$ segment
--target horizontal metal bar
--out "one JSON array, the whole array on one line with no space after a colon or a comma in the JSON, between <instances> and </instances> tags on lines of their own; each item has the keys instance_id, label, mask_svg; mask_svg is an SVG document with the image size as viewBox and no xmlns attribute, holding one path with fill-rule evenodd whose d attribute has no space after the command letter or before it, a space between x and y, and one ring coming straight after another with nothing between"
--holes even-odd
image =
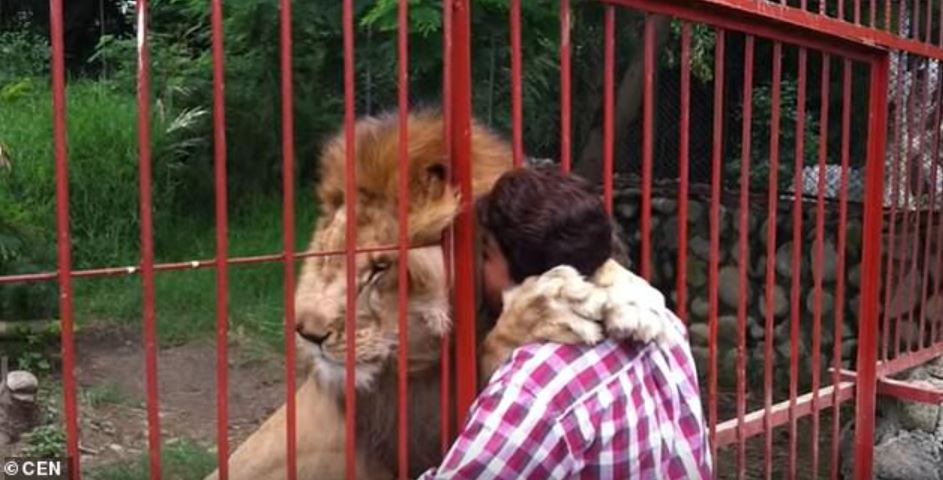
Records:
<instances>
[{"instance_id":1,"label":"horizontal metal bar","mask_svg":"<svg viewBox=\"0 0 943 480\"><path fill-rule=\"evenodd\" d=\"M140 272L140 265L131 265L127 266L107 267L72 271L70 275L74 278L108 277L113 276L132 275ZM216 264L216 259L205 259L157 264L154 265L154 271L172 271L192 269L215 268ZM53 271L0 276L0 285L16 283L29 283L56 280L58 273ZM278 253L255 256L233 257L226 260L229 265L239 265L281 262L285 257L284 253ZM293 258L298 259L345 255L346 250L335 250L333 251L307 251L295 254ZM356 254L397 251L398 246L378 246L376 247L368 247L354 250ZM414 249L441 245L437 242L426 245L411 246L410 249Z\"/></svg>"},{"instance_id":2,"label":"horizontal metal bar","mask_svg":"<svg viewBox=\"0 0 943 480\"><path fill-rule=\"evenodd\" d=\"M878 394L885 395L905 400L922 403L935 404L943 403L943 389L934 388L934 387L886 377L882 377L877 380L877 390Z\"/></svg>"},{"instance_id":3,"label":"horizontal metal bar","mask_svg":"<svg viewBox=\"0 0 943 480\"><path fill-rule=\"evenodd\" d=\"M886 376L895 374L926 363L942 355L943 355L943 340L926 348L910 353L905 354L891 360L879 362L877 368L877 372L878 376Z\"/></svg>"},{"instance_id":4,"label":"horizontal metal bar","mask_svg":"<svg viewBox=\"0 0 943 480\"><path fill-rule=\"evenodd\" d=\"M745 415L742 427L742 435L744 439L763 433L767 414L765 409L760 409ZM719 424L717 428L716 441L717 446L721 447L737 441L738 420L734 418ZM774 428L789 423L790 400L786 400L771 407L769 415L769 427ZM796 398L795 407L795 418L811 415L813 411L813 394L811 392ZM855 383L851 381L842 381L838 386L837 398L839 403L843 403L854 398ZM819 401L816 407L816 411L834 407L831 401L821 401L826 398L831 398L835 390L835 386L829 386L819 389L818 394Z\"/></svg>"},{"instance_id":5,"label":"horizontal metal bar","mask_svg":"<svg viewBox=\"0 0 943 480\"><path fill-rule=\"evenodd\" d=\"M806 47L860 61L869 61L874 55L882 53L885 46L914 52L928 57L943 59L943 49L899 38L892 35L783 5L749 0L603 0L603 2L653 13L672 16L685 20L756 35L769 39Z\"/></svg>"}]
</instances>

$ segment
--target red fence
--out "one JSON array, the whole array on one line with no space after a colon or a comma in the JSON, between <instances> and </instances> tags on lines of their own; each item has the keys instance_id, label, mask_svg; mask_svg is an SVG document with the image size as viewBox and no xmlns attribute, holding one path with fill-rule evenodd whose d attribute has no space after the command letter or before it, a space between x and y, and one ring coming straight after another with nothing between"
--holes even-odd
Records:
<instances>
[{"instance_id":1,"label":"red fence","mask_svg":"<svg viewBox=\"0 0 943 480\"><path fill-rule=\"evenodd\" d=\"M808 418L814 440L825 429L832 440L826 453L811 441L807 474L818 478L822 455L829 458L829 476L839 478L840 405L854 400L854 477L871 478L875 402L878 394L931 402L941 402L943 393L915 387L887 378L943 353L943 328L940 312L921 307L895 313L890 307L894 285L920 278L907 294L926 302L941 289L943 233L936 218L939 151L943 46L943 11L934 2L893 9L890 1L808 2L797 6L750 0L604 1L604 195L611 212L613 203L616 10L633 9L644 12L644 60L638 272L652 278L652 170L654 162L654 133L656 51L654 15L667 15L682 21L680 54L679 157L676 300L679 315L688 319L689 162L691 25L704 23L715 31L713 112L709 223L710 240L707 381L703 384L718 477L732 465L738 478L747 475L748 442L761 436L763 474L769 479L780 458L788 458L788 477L800 476L799 421ZM157 271L215 267L217 286L217 436L220 478L226 478L230 448L227 437L227 266L282 261L284 268L288 471L295 472L295 263L304 258L343 254L347 268L347 392L354 391L355 255L386 249L407 256L407 174L400 175L398 240L394 246L357 246L355 222L347 222L345 250L295 252L290 0L281 1L281 39L284 199L284 251L256 257L229 258L227 248L225 120L221 0L212 0L217 258L155 265L151 226L147 1L138 0L141 265L73 271L70 259L66 114L62 0L51 0L52 69L56 179L58 271L1 277L0 284L57 280L60 287L65 425L72 477L80 479L71 281L77 277L140 274L142 280L151 478L161 478L153 277ZM732 37L742 42L744 67L739 92L742 123L738 170L736 255L749 259L752 103L757 50L772 48L769 182L766 188L765 316L760 347L763 362L761 402L750 401L747 374L748 261L737 261L737 281L734 410L724 419L725 398L718 386L722 180L727 149L723 111L731 104L725 84L726 56ZM448 269L454 268L454 358L449 340L443 339L442 393L445 400L454 378L459 425L475 396L474 223L467 201L471 196L470 1L444 0L444 132L453 179L466 202L452 230L444 234ZM807 94L818 88L819 137L814 205L814 237L806 239L801 228L806 198L793 194L790 270L800 273L803 259L811 258L813 285L811 372L800 369L800 281L798 273L791 278L789 335L788 398L774 401L774 316L781 129L787 128L781 112L785 50L797 52L796 132L805 132ZM855 142L866 142L855 368L842 363L845 318L847 231L850 152ZM825 226L825 170L829 149L829 119L838 116L841 128L837 140L841 169L836 246L839 275L832 290L823 288L824 244L832 238ZM345 65L346 199L355 196L354 105L355 91L353 1L345 0L343 17ZM523 162L522 108L520 0L510 0L513 164ZM571 164L569 1L560 0L561 168L568 172ZM399 124L408 123L407 1L399 1ZM406 348L399 349L399 477L405 478L408 458ZM345 407L347 478L355 478L355 395L347 394ZM866 73L868 112L851 110L856 68ZM793 193L803 191L803 134L796 139ZM399 290L400 345L407 343L405 287ZM820 339L829 330L833 338L832 366L822 364ZM400 128L399 172L408 170L407 129ZM904 170L899 167L915 155L928 158L929 169ZM903 76L905 61L927 65L909 81ZM825 318L822 305L825 292L835 299L834 318ZM865 131L852 131L852 115L867 116ZM828 112L830 94L843 98L841 112ZM776 427L788 428L789 443L773 442ZM454 434L443 421L441 440L445 449ZM406 262L398 262L399 285L407 284ZM811 376L810 390L800 393L800 377ZM831 87L832 66L841 77L840 89ZM355 202L346 202L346 218L356 218ZM830 410L831 425L822 428L819 415ZM893 200L886 202L885 177L891 181ZM810 82L809 67L815 65L820 84ZM910 254L899 259L894 250L907 247ZM443 418L453 407L444 401ZM892 252L881 254L885 241ZM923 130L932 121L932 135Z\"/></svg>"}]
</instances>

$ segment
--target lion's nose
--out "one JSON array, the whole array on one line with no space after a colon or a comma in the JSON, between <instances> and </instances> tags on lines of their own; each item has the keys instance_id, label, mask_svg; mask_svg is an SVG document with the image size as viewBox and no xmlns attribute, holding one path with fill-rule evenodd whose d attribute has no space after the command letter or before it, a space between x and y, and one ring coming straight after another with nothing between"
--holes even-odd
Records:
<instances>
[{"instance_id":1,"label":"lion's nose","mask_svg":"<svg viewBox=\"0 0 943 480\"><path fill-rule=\"evenodd\" d=\"M298 323L296 326L296 332L303 338L317 345L321 345L330 336L330 332L318 330L310 330L304 327L304 323Z\"/></svg>"}]
</instances>

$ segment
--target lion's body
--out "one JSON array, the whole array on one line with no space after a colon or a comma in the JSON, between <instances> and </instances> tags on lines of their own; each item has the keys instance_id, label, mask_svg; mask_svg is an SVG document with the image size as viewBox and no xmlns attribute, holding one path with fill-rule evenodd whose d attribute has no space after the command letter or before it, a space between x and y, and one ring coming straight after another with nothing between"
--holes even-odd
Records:
<instances>
[{"instance_id":1,"label":"lion's body","mask_svg":"<svg viewBox=\"0 0 943 480\"><path fill-rule=\"evenodd\" d=\"M304 377L296 395L298 478L324 480L344 478L344 362L347 354L345 330L346 267L344 256L308 258L302 268L296 295L296 308L302 353L311 356L312 372ZM356 257L357 306L356 319L356 400L357 478L391 478L397 474L397 354L398 314L396 252L373 252ZM409 474L413 477L441 460L440 413L440 363L442 338L450 332L451 318L447 276L441 247L427 246L409 252L408 359ZM398 123L395 116L361 119L355 128L357 244L359 248L396 245L397 237ZM412 245L434 244L460 211L462 201L446 177L446 151L442 118L423 111L409 116L409 237ZM328 143L321 156L319 194L323 211L312 240L311 250L332 251L344 249L346 214L344 137L340 134ZM284 405L233 453L229 462L230 479L286 479L286 419ZM489 190L498 177L511 167L511 151L507 143L479 125L472 126L472 181L475 196Z\"/></svg>"}]
</instances>

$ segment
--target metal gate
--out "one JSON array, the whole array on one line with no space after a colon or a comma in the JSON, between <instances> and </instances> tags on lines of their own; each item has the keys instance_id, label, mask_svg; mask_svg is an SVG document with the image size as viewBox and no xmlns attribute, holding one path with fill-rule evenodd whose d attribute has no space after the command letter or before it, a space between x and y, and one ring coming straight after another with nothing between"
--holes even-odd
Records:
<instances>
[{"instance_id":1,"label":"metal gate","mask_svg":"<svg viewBox=\"0 0 943 480\"><path fill-rule=\"evenodd\" d=\"M656 63L654 15L665 15L681 22L680 79L678 143L677 227L676 304L680 317L689 319L689 152L692 27L700 24L712 30L715 39L708 214L709 246L706 381L703 385L717 475L747 476L751 440L762 453L762 475L770 479L783 458L787 477L839 477L841 405L854 405L854 478L871 478L876 397L881 394L925 402L943 402L943 392L916 387L888 377L943 354L943 319L938 311L918 307L898 314L889 309L894 286L913 276L919 288L906 293L923 301L939 292L943 237L935 195L938 175L943 47L943 9L934 1L893 8L891 0L783 3L754 0L607 0L604 4L603 192L611 212L614 200L615 74L617 12L632 10L644 14L644 68L639 195L637 272L651 279L653 273L652 171L655 159ZM147 0L137 0L141 249L141 264L76 271L70 265L66 113L62 0L51 0L51 19L58 262L58 271L0 277L0 284L57 280L60 288L65 426L72 478L80 479L72 300L72 278L138 274L142 278L144 343L151 478L161 477L153 275L168 270L215 268L217 284L217 436L220 478L226 478L230 447L227 437L227 270L230 265L264 262L284 263L287 436L289 471L295 468L295 262L311 256L344 255L347 263L348 306L354 304L354 256L367 250L348 240L343 252L295 252L290 0L281 0L281 83L284 190L284 251L256 257L228 257L222 0L211 0L217 247L215 259L155 264L152 243ZM450 269L454 269L454 358L443 339L443 392L454 382L455 405L442 404L442 412L458 411L460 425L476 395L474 245L474 220L467 201L471 196L470 122L472 113L470 22L472 1L444 0L443 109L452 176L467 203L451 230L443 236ZM811 300L801 298L800 274L792 275L788 299L788 396L779 400L774 393L775 292L781 172L792 171L791 246L785 259L794 273L808 260L813 286ZM735 230L736 274L738 288L733 363L720 365L719 332L721 270L725 157L731 149L726 128L741 131L736 159ZM860 276L854 368L842 362L847 296L846 269L849 173L856 144L862 145L863 199L860 203ZM751 194L755 57L761 49L773 55L770 92L769 176L766 199ZM747 348L749 271L751 207L765 206L766 250L762 255L764 317L760 339ZM570 1L560 0L560 167L568 172L572 164L571 113L571 95ZM520 0L510 0L512 128L513 163L523 163L522 71ZM352 0L343 1L348 199L355 195L353 132L355 119L354 16ZM793 165L780 164L780 132L788 127L802 133L816 113L819 142L813 155L818 169L812 199L803 198L806 147L803 133L795 134ZM407 1L399 1L399 100L401 125L408 121ZM826 162L830 155L840 158L837 232L826 232ZM400 478L405 478L408 453L406 373L400 375ZM400 175L399 244L373 248L407 254L406 175ZM354 479L355 395L346 395L347 476ZM801 307L811 304L811 372L801 365ZM797 87L794 119L782 116L784 72L794 72ZM825 243L834 244L839 274L832 287L823 287ZM762 359L762 387L751 393L747 378L748 349ZM725 87L727 55L742 55L744 67L733 89ZM852 111L851 93L862 80L868 87L868 111ZM718 373L723 366L734 368L736 381L729 398L718 387ZM929 169L902 170L900 158L929 157ZM909 117L935 123L932 135L915 135ZM400 129L400 172L408 167L407 129ZM822 362L822 337L831 334L832 364ZM740 108L739 125L724 124L724 108ZM810 421L812 443L800 442L799 423ZM926 66L907 81L903 74L906 61ZM347 363L347 392L353 392L352 342ZM800 229L807 209L815 227L810 237ZM825 318L823 298L834 299L833 317ZM843 99L840 112L829 112L829 97ZM399 316L404 326L406 289L401 288ZM454 435L444 423L441 440L444 449ZM918 90L924 106L905 111L900 105L917 101ZM778 426L789 431L786 443L773 438ZM865 129L852 129L852 118L866 116ZM817 439L824 430L831 441L824 453ZM348 308L348 338L352 341L354 308ZM816 111L805 111L811 93L818 99ZM809 391L800 391L800 377L811 376ZM891 181L894 200L886 202L886 177ZM893 252L906 247L914 254L901 260ZM405 285L406 263L399 263L400 285ZM348 222L347 239L356 238L355 223ZM831 425L820 425L822 412L830 412ZM406 365L406 349L399 349L400 366ZM400 328L400 343L406 344L407 328ZM911 205L928 196L927 208ZM348 202L347 218L354 218L353 202ZM829 132L830 122L841 126L839 133Z\"/></svg>"}]
</instances>

